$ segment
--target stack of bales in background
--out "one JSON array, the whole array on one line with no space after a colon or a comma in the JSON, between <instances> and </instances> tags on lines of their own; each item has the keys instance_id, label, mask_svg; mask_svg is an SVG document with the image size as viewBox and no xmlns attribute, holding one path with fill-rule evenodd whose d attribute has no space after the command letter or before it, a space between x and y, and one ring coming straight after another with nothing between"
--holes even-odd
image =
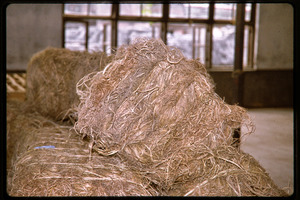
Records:
<instances>
[{"instance_id":1,"label":"stack of bales in background","mask_svg":"<svg viewBox=\"0 0 300 200\"><path fill-rule=\"evenodd\" d=\"M103 52L96 52L92 53L86 52L72 51L67 49L57 48L48 48L36 54L31 59L27 68L27 77L26 84L27 82L26 100L31 104L31 108L46 116L56 120L62 120L70 114L70 111L75 108L78 103L78 97L75 89L77 81L81 79L85 75L92 72L101 70L112 58L108 56Z\"/></svg>"}]
</instances>

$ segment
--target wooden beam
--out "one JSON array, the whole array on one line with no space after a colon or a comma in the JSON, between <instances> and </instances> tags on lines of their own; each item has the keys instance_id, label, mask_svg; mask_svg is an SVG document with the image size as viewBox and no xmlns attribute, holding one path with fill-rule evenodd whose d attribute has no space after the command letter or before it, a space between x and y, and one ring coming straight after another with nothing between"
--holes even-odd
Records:
<instances>
[{"instance_id":1,"label":"wooden beam","mask_svg":"<svg viewBox=\"0 0 300 200\"><path fill-rule=\"evenodd\" d=\"M243 104L243 60L244 40L244 31L245 19L244 21L245 15L245 4L237 4L236 25L235 45L234 66L234 70L232 75L233 79L233 85L234 103L236 103L242 106Z\"/></svg>"}]
</instances>

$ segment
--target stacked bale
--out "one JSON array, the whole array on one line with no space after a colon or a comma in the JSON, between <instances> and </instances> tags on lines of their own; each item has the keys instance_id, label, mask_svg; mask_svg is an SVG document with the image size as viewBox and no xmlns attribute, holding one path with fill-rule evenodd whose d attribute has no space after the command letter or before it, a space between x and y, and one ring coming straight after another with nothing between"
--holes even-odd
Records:
<instances>
[{"instance_id":1,"label":"stacked bale","mask_svg":"<svg viewBox=\"0 0 300 200\"><path fill-rule=\"evenodd\" d=\"M245 109L235 105L227 105L214 91L214 83L204 67L198 61L185 59L178 49L166 46L161 40L149 39L139 39L128 46L123 46L118 50L114 59L103 71L87 75L77 83L77 92L80 97L80 104L78 108L78 120L75 124L75 128L83 137L87 136L91 141L91 149L103 156L120 156L132 171L139 173L160 195L170 195L177 184L184 188L184 184L198 183L207 171L203 170L207 165L203 160L206 155L202 152L210 152L222 147L230 148L233 141L232 135L234 130L242 126L246 126L249 133L253 132L253 125ZM275 192L267 193L263 192L265 185L258 189L260 194L268 195L279 194L277 188L269 187ZM226 193L220 191L214 194L221 195L233 194L238 195L242 192L233 193L233 187L226 187L231 190ZM222 162L225 169L229 169L233 162ZM209 173L206 177L211 179L217 174ZM183 195L190 192L185 191L175 195ZM252 192L242 193L248 195L257 195ZM271 180L263 171L263 176L268 178L267 182ZM231 159L226 155L222 161ZM198 193L199 194L213 194L208 192ZM246 170L244 173L253 173Z\"/></svg>"},{"instance_id":2,"label":"stacked bale","mask_svg":"<svg viewBox=\"0 0 300 200\"><path fill-rule=\"evenodd\" d=\"M97 155L89 155L88 147L88 143L82 141L78 135L74 133L72 126L61 125L37 113L33 113L23 112L24 103L14 102L10 101L7 105L9 115L7 118L9 127L7 132L8 136L7 173L7 191L10 196L113 196L144 195L148 196L157 194L152 188L146 188L140 177L134 172L129 170L127 166L118 158L113 158L101 157Z\"/></svg>"},{"instance_id":3,"label":"stacked bale","mask_svg":"<svg viewBox=\"0 0 300 200\"><path fill-rule=\"evenodd\" d=\"M287 195L276 186L265 171L253 157L231 146L233 142L232 134L235 129L245 125L249 133L253 132L253 125L245 109L235 105L228 105L215 93L213 81L202 64L197 61L185 59L178 49L166 46L161 40L149 39L139 39L130 45L119 48L115 57L106 57L98 69L92 67L91 60L97 62L87 54L60 49L48 49L33 57L28 68L27 102L23 104L9 102L7 119L8 125L8 152L13 152L7 155L8 165L8 193L13 196L117 196L141 195L146 196L168 195L183 196L282 196ZM68 114L71 105L75 105L72 114L78 113L74 127L53 120L63 120ZM74 93L75 85L79 100ZM39 112L28 112L28 110L34 110ZM88 70L80 68L88 66ZM109 59L113 59L108 65Z\"/></svg>"},{"instance_id":4,"label":"stacked bale","mask_svg":"<svg viewBox=\"0 0 300 200\"><path fill-rule=\"evenodd\" d=\"M108 56L103 52L97 52L91 53L87 52L73 51L67 49L50 47L32 56L27 68L27 78L26 82L27 86L26 96L27 102L31 104L31 108L39 112L43 115L58 120L62 120L69 117L72 119L74 112L72 112L78 103L78 98L75 87L77 82L85 75L94 71L98 71L104 68L104 66L113 58Z\"/></svg>"},{"instance_id":5,"label":"stacked bale","mask_svg":"<svg viewBox=\"0 0 300 200\"><path fill-rule=\"evenodd\" d=\"M230 146L224 146L222 145L213 149L207 149L204 147L200 148L199 156L189 164L195 165L192 170L199 170L202 176L194 177L190 177L190 179L182 184L181 182L173 184L172 189L168 194L174 196L214 196L288 196L285 192L276 186L276 185L266 172L264 168L250 155Z\"/></svg>"}]
</instances>

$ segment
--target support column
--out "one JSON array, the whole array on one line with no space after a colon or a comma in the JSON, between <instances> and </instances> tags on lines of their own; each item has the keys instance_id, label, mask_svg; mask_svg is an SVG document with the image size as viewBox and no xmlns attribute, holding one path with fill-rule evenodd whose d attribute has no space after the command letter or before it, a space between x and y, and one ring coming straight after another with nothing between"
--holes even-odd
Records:
<instances>
[{"instance_id":1,"label":"support column","mask_svg":"<svg viewBox=\"0 0 300 200\"><path fill-rule=\"evenodd\" d=\"M244 82L243 71L243 60L244 40L244 36L245 14L245 4L242 4L238 3L237 5L236 20L236 25L235 46L234 68L232 75L233 81L233 103L238 105L243 106L243 86ZM233 146L238 147L240 146L240 144L241 126L240 128L235 129L233 133Z\"/></svg>"}]
</instances>

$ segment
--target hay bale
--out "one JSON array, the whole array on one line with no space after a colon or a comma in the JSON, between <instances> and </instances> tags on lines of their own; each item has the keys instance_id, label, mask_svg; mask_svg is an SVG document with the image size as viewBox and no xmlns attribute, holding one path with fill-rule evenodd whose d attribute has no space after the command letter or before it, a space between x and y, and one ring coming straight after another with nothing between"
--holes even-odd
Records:
<instances>
[{"instance_id":1,"label":"hay bale","mask_svg":"<svg viewBox=\"0 0 300 200\"><path fill-rule=\"evenodd\" d=\"M190 178L188 182L181 183L181 182L173 184L172 187L168 194L174 196L182 195L187 196L288 196L282 189L278 188L262 166L250 155L239 150L231 146L222 146L212 149L207 149L204 145L197 150L199 151L194 160L190 160L187 164L195 166L194 170L200 170L201 175L194 178ZM182 165L178 167L185 168Z\"/></svg>"},{"instance_id":2,"label":"hay bale","mask_svg":"<svg viewBox=\"0 0 300 200\"><path fill-rule=\"evenodd\" d=\"M156 191L148 187L136 173L129 170L119 157L114 158L100 157L94 154L89 155L88 144L80 139L78 135L74 133L71 126L66 126L58 124L44 117L37 113L22 113L22 107L12 102L8 102L8 113L9 111L8 122L9 127L8 136L8 143L10 147L7 151L15 150L7 155L7 160L11 162L8 166L8 185L7 190L9 195L14 196L102 196L155 195ZM18 113L13 111L19 111L19 115Z\"/></svg>"},{"instance_id":3,"label":"hay bale","mask_svg":"<svg viewBox=\"0 0 300 200\"><path fill-rule=\"evenodd\" d=\"M178 49L166 46L161 40L139 38L129 46L123 46L118 50L114 59L103 71L87 75L77 83L77 92L80 97L80 104L78 108L78 119L74 127L83 137L87 136L92 144L91 149L103 156L120 156L132 170L137 172L162 195L168 195L175 185L199 179L204 174L199 168L202 159L201 152L203 146L211 150L224 146L230 147L233 142L233 130L242 126L246 126L249 133L253 132L253 124L245 109L236 105L227 105L214 91L214 83L203 65L197 61L185 59Z\"/></svg>"},{"instance_id":4,"label":"hay bale","mask_svg":"<svg viewBox=\"0 0 300 200\"><path fill-rule=\"evenodd\" d=\"M61 48L52 48L50 47L32 56L27 68L26 95L27 102L31 104L31 108L39 112L43 115L56 120L63 120L69 113L70 109L73 109L79 102L78 97L76 94L76 83L86 74L103 69L106 64L110 61L112 57L108 57L104 52L97 52L91 53L87 52L73 51Z\"/></svg>"},{"instance_id":5,"label":"hay bale","mask_svg":"<svg viewBox=\"0 0 300 200\"><path fill-rule=\"evenodd\" d=\"M143 138L150 134L162 136L164 132L170 132L175 131L176 133L185 132L192 135L203 135L197 139L206 140L207 146L215 146L220 143L232 143L232 130L238 128L243 124L247 125L251 133L252 125L246 110L238 106L227 105L214 91L214 85L204 66L194 60L188 60L184 58L179 50L166 47L161 40L142 40L135 43L118 51L115 59L101 72L89 74L77 83L77 92L80 96L81 102L78 111L79 119L75 126L80 132L89 136L103 145L102 149L117 151L123 149L124 144L140 141L139 136Z\"/></svg>"},{"instance_id":6,"label":"hay bale","mask_svg":"<svg viewBox=\"0 0 300 200\"><path fill-rule=\"evenodd\" d=\"M77 82L76 89L80 99L78 110L78 121L74 124L75 129L51 120L37 113L24 111L19 114L14 106L9 106L8 125L9 148L14 152L7 157L11 159L8 187L9 194L13 196L59 196L148 195L172 195L181 196L185 195L218 196L282 196L286 194L276 186L262 167L250 156L231 146L233 130L246 125L249 133L253 132L253 125L245 109L235 105L228 105L215 93L213 81L202 64L194 60L186 60L178 49L165 46L161 40L147 39L139 39L132 44L119 48L113 61L100 72L93 72L85 76ZM23 105L31 106L28 102ZM18 136L22 140L15 140Z\"/></svg>"}]
</instances>

